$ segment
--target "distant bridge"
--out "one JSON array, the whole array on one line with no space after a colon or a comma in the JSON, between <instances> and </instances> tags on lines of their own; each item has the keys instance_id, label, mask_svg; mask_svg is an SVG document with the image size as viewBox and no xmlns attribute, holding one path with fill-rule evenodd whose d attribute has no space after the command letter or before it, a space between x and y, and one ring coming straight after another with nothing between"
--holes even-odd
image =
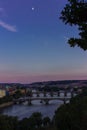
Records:
<instances>
[{"instance_id":1,"label":"distant bridge","mask_svg":"<svg viewBox=\"0 0 87 130\"><path fill-rule=\"evenodd\" d=\"M52 100L60 100L64 102L65 105L66 101L68 101L72 98L70 97L28 97L24 98L14 99L14 103L19 103L20 104L24 102L28 101L28 104L31 105L33 103L30 103L34 100L39 100L43 103L44 101L45 104L49 104L49 101Z\"/></svg>"},{"instance_id":2,"label":"distant bridge","mask_svg":"<svg viewBox=\"0 0 87 130\"><path fill-rule=\"evenodd\" d=\"M31 97L35 96L40 97L42 94L45 98L46 97L49 95L52 97L55 95L59 96L57 97L61 96L61 92L65 97L69 94L70 94L72 98L74 95L75 94L77 94L73 91L66 91L68 90L60 91L60 90L56 92L52 91L48 92L44 91L38 91L34 92L30 91L29 90L28 95L25 95Z\"/></svg>"},{"instance_id":3,"label":"distant bridge","mask_svg":"<svg viewBox=\"0 0 87 130\"><path fill-rule=\"evenodd\" d=\"M35 98L33 94L30 95L31 96L26 97L22 97L18 99L14 99L13 101L15 102L13 103L20 104L27 101L30 106L32 103L32 101L36 100L40 100L41 103L49 104L49 101L54 100L60 100L64 102L65 105L66 101L68 101L77 94L73 93L74 92L68 92L70 93L69 97L68 95L69 94L64 91L63 95L61 97L61 93L58 91L59 92L54 93L56 92L51 93L53 92L49 93L43 93L43 94L43 96L39 95L41 94L42 94L42 93L38 92L34 93L36 96ZM51 96L48 96L49 95Z\"/></svg>"}]
</instances>

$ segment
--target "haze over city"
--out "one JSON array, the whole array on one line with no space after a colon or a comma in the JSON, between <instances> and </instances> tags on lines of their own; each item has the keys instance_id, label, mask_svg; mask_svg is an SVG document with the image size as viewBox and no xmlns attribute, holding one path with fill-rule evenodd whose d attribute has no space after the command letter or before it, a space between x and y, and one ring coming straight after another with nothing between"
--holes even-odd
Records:
<instances>
[{"instance_id":1,"label":"haze over city","mask_svg":"<svg viewBox=\"0 0 87 130\"><path fill-rule=\"evenodd\" d=\"M0 0L0 82L14 82L27 83L39 81L56 80L60 80L87 79L87 52L84 51L79 48L75 47L76 48L70 48L70 47L67 43L68 38L73 37L78 37L78 32L76 27L71 27L67 25L63 25L65 24L59 19L61 10L62 10L65 5L66 1L67 0L13 0L15 1L9 0Z\"/></svg>"}]
</instances>

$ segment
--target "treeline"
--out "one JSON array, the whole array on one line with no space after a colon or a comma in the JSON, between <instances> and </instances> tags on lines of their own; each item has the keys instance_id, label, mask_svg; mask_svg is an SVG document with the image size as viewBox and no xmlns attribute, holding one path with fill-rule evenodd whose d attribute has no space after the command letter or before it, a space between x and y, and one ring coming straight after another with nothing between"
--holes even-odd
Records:
<instances>
[{"instance_id":1,"label":"treeline","mask_svg":"<svg viewBox=\"0 0 87 130\"><path fill-rule=\"evenodd\" d=\"M42 114L38 112L36 112L32 114L29 118L25 118L21 120L18 120L17 117L12 117L4 115L0 115L0 130L44 130L50 127L51 125L52 127L52 122L49 117L42 117Z\"/></svg>"},{"instance_id":2,"label":"treeline","mask_svg":"<svg viewBox=\"0 0 87 130\"><path fill-rule=\"evenodd\" d=\"M24 95L18 90L12 95L9 95L5 96L2 98L0 98L0 104L8 103L9 102L13 101L14 97L16 99L21 97L22 96Z\"/></svg>"},{"instance_id":3,"label":"treeline","mask_svg":"<svg viewBox=\"0 0 87 130\"><path fill-rule=\"evenodd\" d=\"M56 126L58 130L87 130L87 89L85 89L87 88L83 89L83 92L77 96L71 99L70 103L63 105L59 108L57 110L55 113L54 119L55 121L55 126Z\"/></svg>"},{"instance_id":4,"label":"treeline","mask_svg":"<svg viewBox=\"0 0 87 130\"><path fill-rule=\"evenodd\" d=\"M6 96L2 98L0 98L0 104L7 103L7 102L11 102L13 99L13 97L11 96Z\"/></svg>"}]
</instances>

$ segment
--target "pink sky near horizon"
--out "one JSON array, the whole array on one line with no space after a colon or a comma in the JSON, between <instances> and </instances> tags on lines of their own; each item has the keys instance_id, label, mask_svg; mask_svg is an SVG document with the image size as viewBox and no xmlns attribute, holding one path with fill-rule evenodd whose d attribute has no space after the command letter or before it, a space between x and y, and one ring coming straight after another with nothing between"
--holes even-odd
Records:
<instances>
[{"instance_id":1,"label":"pink sky near horizon","mask_svg":"<svg viewBox=\"0 0 87 130\"><path fill-rule=\"evenodd\" d=\"M42 75L36 76L38 75L33 76L35 75L32 76L28 75L30 76L23 75L25 76L21 75L22 76L18 75L13 75L15 76L12 75L8 76L10 75L6 76L8 75L2 76L0 74L0 82L7 83L29 83L36 82L49 81L64 80L86 80L87 79L87 75L81 75L81 73L78 77L78 74L74 74L68 75L70 74L66 75L67 74L63 75Z\"/></svg>"},{"instance_id":2,"label":"pink sky near horizon","mask_svg":"<svg viewBox=\"0 0 87 130\"><path fill-rule=\"evenodd\" d=\"M58 70L60 69L53 69L53 70L51 69L47 70L49 69L45 70L45 69L39 71L38 68L33 71L27 70L25 72L25 69L21 70L22 69L11 69L10 67L10 71L7 67L4 71L3 66L1 67L2 69L0 72L0 82L7 83L30 83L35 82L48 81L63 80L85 80L87 79L87 75L86 64L85 65L78 68L79 67L77 67L73 69L66 67L67 68L62 67L62 69ZM5 69L5 66L4 67Z\"/></svg>"}]
</instances>

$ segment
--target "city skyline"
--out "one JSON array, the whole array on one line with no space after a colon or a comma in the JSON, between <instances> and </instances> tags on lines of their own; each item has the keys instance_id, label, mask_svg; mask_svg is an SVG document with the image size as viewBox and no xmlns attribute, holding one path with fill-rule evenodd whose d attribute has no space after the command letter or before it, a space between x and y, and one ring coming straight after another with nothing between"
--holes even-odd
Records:
<instances>
[{"instance_id":1,"label":"city skyline","mask_svg":"<svg viewBox=\"0 0 87 130\"><path fill-rule=\"evenodd\" d=\"M40 81L57 80L72 80L76 79L76 80L80 79L85 80L87 79L87 52L82 50L81 49L77 47L73 48L70 47L67 43L68 38L73 37L78 37L78 32L77 27L71 27L68 25L64 25L64 23L59 19L60 15L60 13L62 10L67 0L14 0L16 1L8 0L3 0L5 1L0 0L0 82L12 82L27 83Z\"/></svg>"}]
</instances>

